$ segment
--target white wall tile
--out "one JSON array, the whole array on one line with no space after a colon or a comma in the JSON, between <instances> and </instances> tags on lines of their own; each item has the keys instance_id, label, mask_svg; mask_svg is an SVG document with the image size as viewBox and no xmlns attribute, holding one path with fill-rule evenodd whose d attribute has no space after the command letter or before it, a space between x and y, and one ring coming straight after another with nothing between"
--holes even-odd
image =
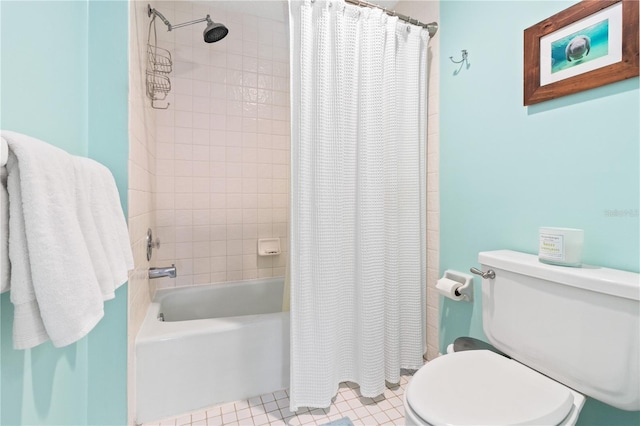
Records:
<instances>
[{"instance_id":1,"label":"white wall tile","mask_svg":"<svg viewBox=\"0 0 640 426\"><path fill-rule=\"evenodd\" d=\"M135 382L135 365L134 350L135 338L143 321L156 285L149 282L147 271L151 264L146 260L146 232L148 227L155 228L157 219L164 226L173 226L174 218L171 210L164 211L158 215L155 215L154 188L159 187L164 191L173 191L172 170L167 164L169 170L163 169L163 179L156 183L156 158L171 159L173 155L173 115L168 113L162 115L171 126L156 126L155 115L146 96L146 88L144 80L146 63L146 43L148 24L148 18L146 14L146 4L131 2L129 6L130 21L129 78L130 83L129 100L129 137L130 141L129 160L129 198L128 223L131 245L134 257L134 270L129 272L128 302L128 424L134 424L136 387ZM160 196L160 206L169 205L168 200Z\"/></svg>"}]
</instances>

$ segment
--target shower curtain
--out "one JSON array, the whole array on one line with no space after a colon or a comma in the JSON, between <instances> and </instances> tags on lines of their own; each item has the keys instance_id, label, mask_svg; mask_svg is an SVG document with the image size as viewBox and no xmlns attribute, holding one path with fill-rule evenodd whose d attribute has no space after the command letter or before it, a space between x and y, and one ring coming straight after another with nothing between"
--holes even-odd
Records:
<instances>
[{"instance_id":1,"label":"shower curtain","mask_svg":"<svg viewBox=\"0 0 640 426\"><path fill-rule=\"evenodd\" d=\"M291 167L291 381L290 410L295 411L300 407L328 407L342 380L359 383L362 396L374 397L385 392L385 381L399 383L401 368L417 369L422 366L425 345L426 239L426 117L427 33L421 28L400 22L378 10L347 5L342 1L290 1L292 126Z\"/></svg>"}]
</instances>

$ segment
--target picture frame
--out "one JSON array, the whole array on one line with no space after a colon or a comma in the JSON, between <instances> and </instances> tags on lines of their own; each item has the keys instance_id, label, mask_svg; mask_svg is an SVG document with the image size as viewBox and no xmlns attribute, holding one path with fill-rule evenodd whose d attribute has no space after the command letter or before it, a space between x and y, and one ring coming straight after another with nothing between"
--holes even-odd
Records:
<instances>
[{"instance_id":1,"label":"picture frame","mask_svg":"<svg viewBox=\"0 0 640 426\"><path fill-rule=\"evenodd\" d=\"M524 30L524 107L637 76L640 74L639 61L639 0L584 0Z\"/></svg>"}]
</instances>

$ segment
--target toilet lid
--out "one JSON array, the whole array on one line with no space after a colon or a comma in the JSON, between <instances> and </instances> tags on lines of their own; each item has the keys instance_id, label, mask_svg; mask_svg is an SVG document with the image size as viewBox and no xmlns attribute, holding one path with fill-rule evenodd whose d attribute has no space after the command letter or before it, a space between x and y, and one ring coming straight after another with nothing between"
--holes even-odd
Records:
<instances>
[{"instance_id":1,"label":"toilet lid","mask_svg":"<svg viewBox=\"0 0 640 426\"><path fill-rule=\"evenodd\" d=\"M515 361L486 350L479 350L454 353L439 357L422 367L413 377L408 386L406 393L407 403L415 413L428 423L436 425L484 425L559 424L569 413L573 404L573 395L567 387Z\"/></svg>"}]
</instances>

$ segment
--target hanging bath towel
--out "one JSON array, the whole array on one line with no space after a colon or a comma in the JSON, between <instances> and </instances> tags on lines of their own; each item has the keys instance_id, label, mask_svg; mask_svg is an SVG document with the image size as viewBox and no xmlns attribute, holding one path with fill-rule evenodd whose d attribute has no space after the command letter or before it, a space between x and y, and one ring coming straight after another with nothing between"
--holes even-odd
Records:
<instances>
[{"instance_id":1,"label":"hanging bath towel","mask_svg":"<svg viewBox=\"0 0 640 426\"><path fill-rule=\"evenodd\" d=\"M55 347L67 346L85 336L103 316L103 301L114 297L114 290L127 281L127 271L134 267L126 225L113 176L104 166L90 159L73 156L58 148L37 139L14 132L3 131L2 136L7 140L9 148L7 188L9 196L9 244L11 301L14 305L13 341L15 349L28 349L50 339Z\"/></svg>"}]
</instances>

